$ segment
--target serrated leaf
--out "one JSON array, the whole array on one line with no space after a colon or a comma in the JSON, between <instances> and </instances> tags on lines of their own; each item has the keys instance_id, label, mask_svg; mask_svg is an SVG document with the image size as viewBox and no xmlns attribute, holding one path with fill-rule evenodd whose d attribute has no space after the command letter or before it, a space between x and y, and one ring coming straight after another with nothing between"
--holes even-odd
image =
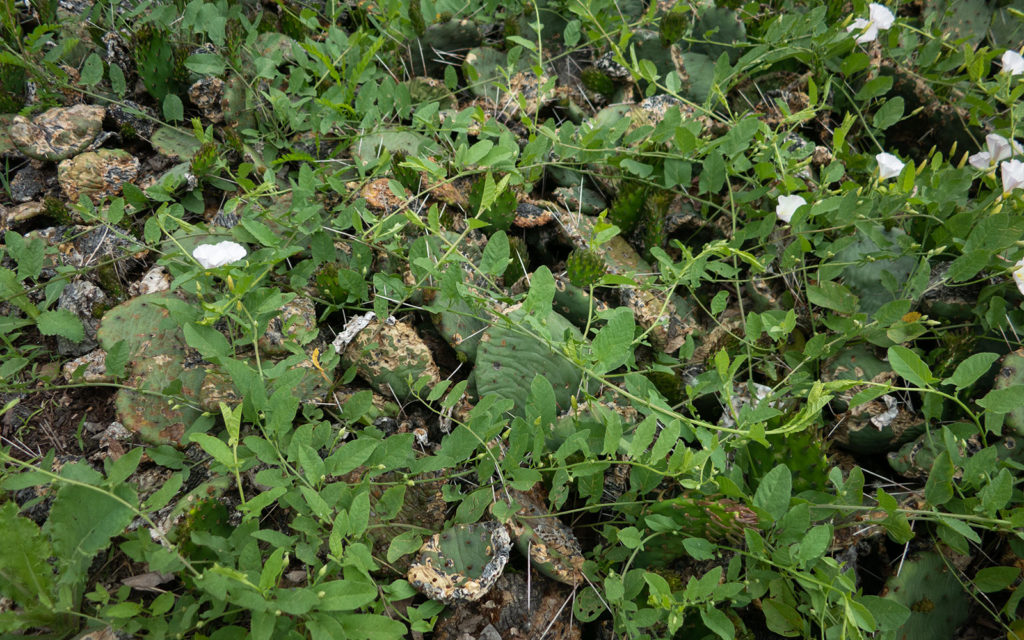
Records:
<instances>
[{"instance_id":1,"label":"serrated leaf","mask_svg":"<svg viewBox=\"0 0 1024 640\"><path fill-rule=\"evenodd\" d=\"M79 318L67 308L41 312L36 320L39 331L44 335L57 335L76 343L81 342L85 337L84 328Z\"/></svg>"},{"instance_id":2,"label":"serrated leaf","mask_svg":"<svg viewBox=\"0 0 1024 640\"><path fill-rule=\"evenodd\" d=\"M908 348L897 345L888 348L887 357L893 370L910 383L922 387L926 387L937 381L928 367L919 356Z\"/></svg>"}]
</instances>

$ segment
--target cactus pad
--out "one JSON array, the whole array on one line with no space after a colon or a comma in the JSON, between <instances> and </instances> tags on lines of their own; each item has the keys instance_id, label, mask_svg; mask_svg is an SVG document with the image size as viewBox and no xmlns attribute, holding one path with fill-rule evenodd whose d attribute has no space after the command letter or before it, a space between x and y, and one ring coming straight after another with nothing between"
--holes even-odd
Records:
<instances>
[{"instance_id":1,"label":"cactus pad","mask_svg":"<svg viewBox=\"0 0 1024 640\"><path fill-rule=\"evenodd\" d=\"M511 399L515 402L515 411L519 416L524 414L533 379L539 372L553 385L558 411L566 411L570 406L570 400L578 391L582 381L582 374L576 366L555 350L565 342L564 334L567 330L574 339L582 341L582 335L566 318L555 312L551 312L544 322L550 331L552 345L517 328L522 324L526 312L515 310L509 316L509 323L496 324L485 331L481 338L477 353L476 366L474 373L478 392L481 396L492 393Z\"/></svg>"},{"instance_id":2,"label":"cactus pad","mask_svg":"<svg viewBox=\"0 0 1024 640\"><path fill-rule=\"evenodd\" d=\"M115 403L121 422L145 440L157 444L179 444L184 432L200 414L195 406L205 373L201 368L186 369L183 365L186 349L182 333L176 322L170 318L168 311L157 303L161 300L171 297L169 293L155 293L136 297L108 311L103 317L97 336L102 347L108 351L121 339L126 342L130 356L130 374L126 383L128 387L118 390ZM180 381L180 392L189 404L172 404L162 391Z\"/></svg>"},{"instance_id":3,"label":"cactus pad","mask_svg":"<svg viewBox=\"0 0 1024 640\"><path fill-rule=\"evenodd\" d=\"M566 584L575 585L582 582L582 567L584 559L581 548L571 529L560 520L549 513L543 496L533 492L527 493L510 489L511 496L518 504L522 505L508 526L515 538L516 545L520 552L531 559L532 566L548 577Z\"/></svg>"},{"instance_id":4,"label":"cactus pad","mask_svg":"<svg viewBox=\"0 0 1024 640\"><path fill-rule=\"evenodd\" d=\"M413 586L432 599L450 604L460 601L476 601L486 594L500 576L509 557L511 542L507 531L497 520L481 523L456 525L429 538L422 547L417 561L410 567L407 578Z\"/></svg>"},{"instance_id":5,"label":"cactus pad","mask_svg":"<svg viewBox=\"0 0 1024 640\"><path fill-rule=\"evenodd\" d=\"M994 389L1003 389L1024 384L1024 348L1005 355L1000 363L999 370L994 383ZM1004 425L1016 431L1018 435L1024 436L1024 402L1021 406L1005 415Z\"/></svg>"},{"instance_id":6,"label":"cactus pad","mask_svg":"<svg viewBox=\"0 0 1024 640\"><path fill-rule=\"evenodd\" d=\"M901 639L928 638L939 640L953 638L957 627L968 619L970 599L956 576L952 574L939 553L932 551L926 551L905 562L899 573L888 580L883 597L902 604L911 610L910 616L897 632L896 637Z\"/></svg>"}]
</instances>

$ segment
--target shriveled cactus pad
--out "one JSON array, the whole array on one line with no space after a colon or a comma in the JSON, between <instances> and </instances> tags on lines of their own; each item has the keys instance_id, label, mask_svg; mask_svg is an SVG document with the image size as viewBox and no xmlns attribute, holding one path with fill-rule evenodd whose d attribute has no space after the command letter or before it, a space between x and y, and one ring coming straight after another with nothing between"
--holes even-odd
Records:
<instances>
[{"instance_id":1,"label":"shriveled cactus pad","mask_svg":"<svg viewBox=\"0 0 1024 640\"><path fill-rule=\"evenodd\" d=\"M186 368L184 364L186 349L181 330L166 309L156 303L172 296L168 292L140 295L108 311L103 317L97 336L103 348L109 352L121 340L125 340L130 356L130 373L126 383L127 387L118 391L115 403L121 422L145 440L159 444L178 444L185 430L200 415L197 408L199 391L206 372L201 368ZM177 380L181 382L180 393L189 402L172 404L162 392Z\"/></svg>"},{"instance_id":2,"label":"shriveled cactus pad","mask_svg":"<svg viewBox=\"0 0 1024 640\"><path fill-rule=\"evenodd\" d=\"M479 523L456 525L433 536L424 543L417 561L410 568L407 577L412 585L430 598L449 604L461 601L476 601L486 594L500 576L508 560L511 544L507 530L497 520Z\"/></svg>"},{"instance_id":3,"label":"shriveled cactus pad","mask_svg":"<svg viewBox=\"0 0 1024 640\"><path fill-rule=\"evenodd\" d=\"M543 495L510 490L513 499L522 506L509 523L509 527L516 539L516 546L522 554L530 557L532 565L547 577L569 585L574 585L582 582L582 567L584 559L580 545L570 527L554 516L547 509Z\"/></svg>"}]
</instances>

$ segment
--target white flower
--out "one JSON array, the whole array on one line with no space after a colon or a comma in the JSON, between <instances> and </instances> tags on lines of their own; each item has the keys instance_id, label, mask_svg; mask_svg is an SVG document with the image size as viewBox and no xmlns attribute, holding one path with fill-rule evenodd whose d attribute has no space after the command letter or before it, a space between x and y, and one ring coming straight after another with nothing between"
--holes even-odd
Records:
<instances>
[{"instance_id":1,"label":"white flower","mask_svg":"<svg viewBox=\"0 0 1024 640\"><path fill-rule=\"evenodd\" d=\"M776 214L779 219L786 223L790 222L793 215L797 208L807 204L806 200L802 197L798 195L783 195L778 198L778 203L776 209Z\"/></svg>"},{"instance_id":2,"label":"white flower","mask_svg":"<svg viewBox=\"0 0 1024 640\"><path fill-rule=\"evenodd\" d=\"M1003 183L1003 193L1005 194L1024 186L1024 162L1015 159L1000 163L1002 185Z\"/></svg>"},{"instance_id":3,"label":"white flower","mask_svg":"<svg viewBox=\"0 0 1024 640\"><path fill-rule=\"evenodd\" d=\"M869 19L859 18L855 19L846 29L849 32L857 32L861 34L856 37L855 43L862 44L876 40L878 35L879 30L888 30L893 25L895 17L889 9L882 5L877 3L871 3L869 6Z\"/></svg>"},{"instance_id":4,"label":"white flower","mask_svg":"<svg viewBox=\"0 0 1024 640\"><path fill-rule=\"evenodd\" d=\"M1024 149L1016 140L1011 141L997 134L988 134L986 137L986 143L988 151L981 152L971 155L968 160L969 164L975 168L985 170L1004 160L1011 158L1013 155L1020 154Z\"/></svg>"},{"instance_id":5,"label":"white flower","mask_svg":"<svg viewBox=\"0 0 1024 640\"><path fill-rule=\"evenodd\" d=\"M203 267L208 269L215 268L235 262L244 258L247 254L246 249L240 244L230 241L223 241L216 244L203 244L196 247L193 251L192 255Z\"/></svg>"},{"instance_id":6,"label":"white flower","mask_svg":"<svg viewBox=\"0 0 1024 640\"><path fill-rule=\"evenodd\" d=\"M1022 295L1024 295L1024 259L1017 262L1014 266L1012 277Z\"/></svg>"},{"instance_id":7,"label":"white flower","mask_svg":"<svg viewBox=\"0 0 1024 640\"><path fill-rule=\"evenodd\" d=\"M1012 75L1016 75L1024 73L1024 58L1018 52L1011 50L1007 50L1003 55L1001 59L1002 67L1002 72Z\"/></svg>"},{"instance_id":8,"label":"white flower","mask_svg":"<svg viewBox=\"0 0 1024 640\"><path fill-rule=\"evenodd\" d=\"M884 180L898 176L904 167L904 163L900 161L898 157L892 154L883 152L876 155L875 157L879 167L879 179Z\"/></svg>"}]
</instances>

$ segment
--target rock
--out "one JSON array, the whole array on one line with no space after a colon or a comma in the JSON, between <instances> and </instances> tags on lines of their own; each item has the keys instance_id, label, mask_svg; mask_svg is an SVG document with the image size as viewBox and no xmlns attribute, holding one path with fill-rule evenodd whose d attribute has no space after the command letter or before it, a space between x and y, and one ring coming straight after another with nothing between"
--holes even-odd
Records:
<instances>
[{"instance_id":1,"label":"rock","mask_svg":"<svg viewBox=\"0 0 1024 640\"><path fill-rule=\"evenodd\" d=\"M69 158L87 149L101 132L103 119L106 111L104 107L87 105L76 105L71 107L57 107L50 109L30 120L22 116L15 116L9 130L10 138L17 148L29 157L40 160L59 161Z\"/></svg>"},{"instance_id":2,"label":"rock","mask_svg":"<svg viewBox=\"0 0 1024 640\"><path fill-rule=\"evenodd\" d=\"M220 123L224 121L224 110L222 106L225 84L223 80L214 76L208 76L200 79L189 87L188 92L190 100L202 113L205 118L212 123Z\"/></svg>"},{"instance_id":3,"label":"rock","mask_svg":"<svg viewBox=\"0 0 1024 640\"><path fill-rule=\"evenodd\" d=\"M15 174L11 181L9 186L11 197L15 202L23 203L34 199L46 189L46 176L40 169L33 164L29 164Z\"/></svg>"},{"instance_id":4,"label":"rock","mask_svg":"<svg viewBox=\"0 0 1024 640\"><path fill-rule=\"evenodd\" d=\"M57 341L59 353L63 355L79 356L94 350L98 345L96 334L99 324L99 316L105 309L109 302L103 290L87 280L80 280L69 283L62 292L56 308L68 310L75 314L81 321L85 330L85 338L80 342L76 343L58 335Z\"/></svg>"}]
</instances>

